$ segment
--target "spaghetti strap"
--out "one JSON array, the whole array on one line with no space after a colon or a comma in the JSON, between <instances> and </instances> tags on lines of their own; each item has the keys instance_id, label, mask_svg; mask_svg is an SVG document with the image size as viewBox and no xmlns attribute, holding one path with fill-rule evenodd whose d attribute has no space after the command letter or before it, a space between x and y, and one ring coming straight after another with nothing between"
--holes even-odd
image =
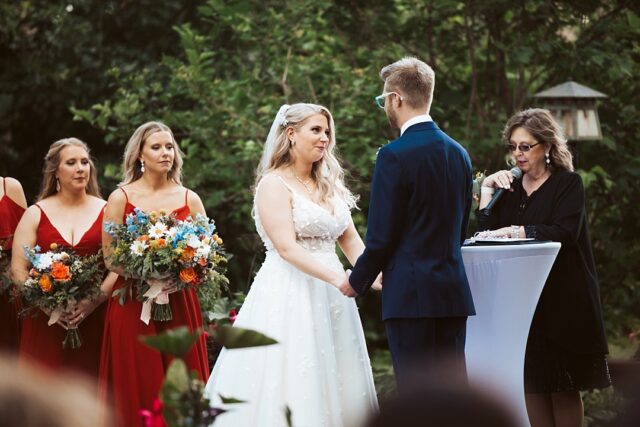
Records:
<instances>
[{"instance_id":1,"label":"spaghetti strap","mask_svg":"<svg viewBox=\"0 0 640 427\"><path fill-rule=\"evenodd\" d=\"M42 212L40 213L44 213L43 209L41 207L38 203L33 204Z\"/></svg>"},{"instance_id":2,"label":"spaghetti strap","mask_svg":"<svg viewBox=\"0 0 640 427\"><path fill-rule=\"evenodd\" d=\"M189 191L190 190L186 189L185 196L185 206L188 205L188 195Z\"/></svg>"},{"instance_id":3,"label":"spaghetti strap","mask_svg":"<svg viewBox=\"0 0 640 427\"><path fill-rule=\"evenodd\" d=\"M296 193L294 189L285 181L283 177L276 173L273 173L283 184L290 192L294 194Z\"/></svg>"},{"instance_id":4,"label":"spaghetti strap","mask_svg":"<svg viewBox=\"0 0 640 427\"><path fill-rule=\"evenodd\" d=\"M124 193L126 200L127 203L129 203L128 195L124 189L123 187L119 187L120 190Z\"/></svg>"}]
</instances>

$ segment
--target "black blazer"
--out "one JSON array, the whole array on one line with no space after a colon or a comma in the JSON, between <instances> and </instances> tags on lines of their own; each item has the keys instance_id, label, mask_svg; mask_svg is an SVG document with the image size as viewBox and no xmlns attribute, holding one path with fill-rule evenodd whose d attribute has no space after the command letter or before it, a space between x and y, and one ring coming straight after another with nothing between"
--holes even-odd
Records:
<instances>
[{"instance_id":1,"label":"black blazer","mask_svg":"<svg viewBox=\"0 0 640 427\"><path fill-rule=\"evenodd\" d=\"M475 311L461 255L461 245L466 235L472 198L472 173L470 159L464 148L439 129L434 122L423 122L409 127L401 137L381 148L378 154L372 183L365 251L358 259L350 277L350 285L361 295L369 288L379 272L383 270L383 286L382 297L383 319L397 318L446 317L473 315Z\"/></svg>"}]
</instances>

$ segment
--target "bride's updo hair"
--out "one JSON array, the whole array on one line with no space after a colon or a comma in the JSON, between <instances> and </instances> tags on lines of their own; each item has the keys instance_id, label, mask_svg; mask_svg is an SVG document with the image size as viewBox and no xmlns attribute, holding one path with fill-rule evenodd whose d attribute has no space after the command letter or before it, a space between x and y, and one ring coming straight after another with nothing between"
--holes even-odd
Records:
<instances>
[{"instance_id":1,"label":"bride's updo hair","mask_svg":"<svg viewBox=\"0 0 640 427\"><path fill-rule=\"evenodd\" d=\"M326 117L329 125L329 142L322 158L312 165L311 176L317 184L322 203L328 203L336 194L343 198L350 208L356 207L357 198L344 186L344 171L340 163L336 150L335 124L330 112L325 106L307 103L298 103L289 106L285 105L281 107L275 119L270 132L265 143L262 158L256 172L254 191L258 184L264 176L280 168L292 165L294 161L291 152L291 144L286 132L287 128L299 129L307 119L315 115L320 114Z\"/></svg>"}]
</instances>

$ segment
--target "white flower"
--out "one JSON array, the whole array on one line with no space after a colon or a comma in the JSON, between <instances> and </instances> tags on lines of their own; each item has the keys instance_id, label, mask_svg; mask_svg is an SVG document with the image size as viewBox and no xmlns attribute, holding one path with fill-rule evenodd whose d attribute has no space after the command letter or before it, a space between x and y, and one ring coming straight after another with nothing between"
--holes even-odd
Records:
<instances>
[{"instance_id":1,"label":"white flower","mask_svg":"<svg viewBox=\"0 0 640 427\"><path fill-rule=\"evenodd\" d=\"M137 256L141 256L145 253L144 252L148 247L148 245L142 241L136 240L130 245L130 249L131 253Z\"/></svg>"},{"instance_id":2,"label":"white flower","mask_svg":"<svg viewBox=\"0 0 640 427\"><path fill-rule=\"evenodd\" d=\"M192 234L189 234L185 236L185 240L187 245L195 249L201 248L202 244L202 243L196 235Z\"/></svg>"},{"instance_id":3,"label":"white flower","mask_svg":"<svg viewBox=\"0 0 640 427\"><path fill-rule=\"evenodd\" d=\"M211 250L211 246L202 245L201 247L196 250L195 258L203 258L207 259L209 255Z\"/></svg>"},{"instance_id":4,"label":"white flower","mask_svg":"<svg viewBox=\"0 0 640 427\"><path fill-rule=\"evenodd\" d=\"M163 222L158 221L150 227L149 231L149 235L151 239L156 239L161 238L165 236L167 231L167 228L166 224L162 223Z\"/></svg>"},{"instance_id":5,"label":"white flower","mask_svg":"<svg viewBox=\"0 0 640 427\"><path fill-rule=\"evenodd\" d=\"M54 253L53 255L51 252L47 252L43 254L40 254L37 258L35 268L39 270L44 270L50 268L54 260L53 257Z\"/></svg>"},{"instance_id":6,"label":"white flower","mask_svg":"<svg viewBox=\"0 0 640 427\"><path fill-rule=\"evenodd\" d=\"M168 229L165 234L166 234L167 238L171 240L175 239L175 238L177 234L178 230L176 227L172 227Z\"/></svg>"}]
</instances>

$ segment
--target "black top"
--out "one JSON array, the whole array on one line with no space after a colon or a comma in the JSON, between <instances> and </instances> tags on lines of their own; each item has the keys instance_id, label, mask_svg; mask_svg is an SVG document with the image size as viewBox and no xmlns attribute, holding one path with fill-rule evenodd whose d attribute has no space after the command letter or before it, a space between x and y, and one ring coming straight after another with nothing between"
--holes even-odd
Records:
<instances>
[{"instance_id":1,"label":"black top","mask_svg":"<svg viewBox=\"0 0 640 427\"><path fill-rule=\"evenodd\" d=\"M492 230L512 225L524 225L527 237L558 242L562 245L544 287L536 309L532 326L562 347L573 352L583 354L608 352L602 316L597 275L587 227L584 189L580 175L574 172L562 171L553 174L528 197L522 185L522 179L513 183L514 191L505 193L488 215L485 209L476 212L479 230Z\"/></svg>"}]
</instances>

